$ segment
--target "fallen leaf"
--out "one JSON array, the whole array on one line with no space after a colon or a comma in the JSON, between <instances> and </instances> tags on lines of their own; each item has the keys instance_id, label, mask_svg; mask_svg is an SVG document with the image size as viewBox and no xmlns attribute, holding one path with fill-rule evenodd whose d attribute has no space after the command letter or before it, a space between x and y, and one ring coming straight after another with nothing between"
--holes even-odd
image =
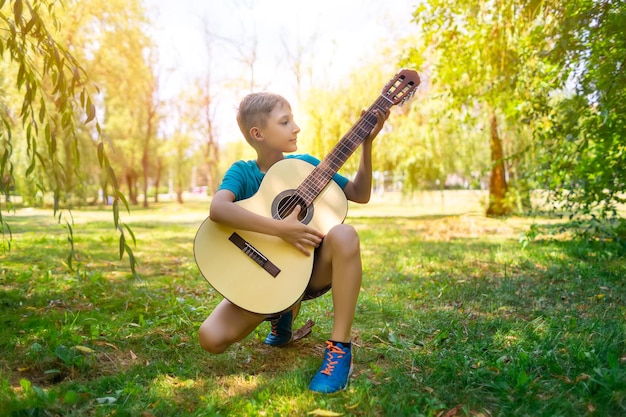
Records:
<instances>
[{"instance_id":1,"label":"fallen leaf","mask_svg":"<svg viewBox=\"0 0 626 417\"><path fill-rule=\"evenodd\" d=\"M456 416L458 412L462 409L463 406L460 404L443 414L442 417L452 417Z\"/></svg>"},{"instance_id":2,"label":"fallen leaf","mask_svg":"<svg viewBox=\"0 0 626 417\"><path fill-rule=\"evenodd\" d=\"M575 383L577 383L583 380L587 380L591 377L588 374L582 373L575 379Z\"/></svg>"},{"instance_id":3,"label":"fallen leaf","mask_svg":"<svg viewBox=\"0 0 626 417\"><path fill-rule=\"evenodd\" d=\"M324 417L332 417L340 416L344 415L341 413L337 413L332 411L319 409L317 409L307 413L307 415L319 416Z\"/></svg>"},{"instance_id":4,"label":"fallen leaf","mask_svg":"<svg viewBox=\"0 0 626 417\"><path fill-rule=\"evenodd\" d=\"M115 350L119 350L117 346L111 343L107 342L96 341L95 344L98 345L103 346L107 346L113 348Z\"/></svg>"},{"instance_id":5,"label":"fallen leaf","mask_svg":"<svg viewBox=\"0 0 626 417\"><path fill-rule=\"evenodd\" d=\"M311 333L314 323L311 319L308 319L304 325L293 333L293 340L294 342L303 338L307 336Z\"/></svg>"},{"instance_id":6,"label":"fallen leaf","mask_svg":"<svg viewBox=\"0 0 626 417\"><path fill-rule=\"evenodd\" d=\"M80 345L76 345L78 346L74 346L74 350L75 349L84 353L92 353L96 352L92 349L88 347Z\"/></svg>"},{"instance_id":7,"label":"fallen leaf","mask_svg":"<svg viewBox=\"0 0 626 417\"><path fill-rule=\"evenodd\" d=\"M137 358L136 354L131 350L130 353L131 358L134 360L138 359Z\"/></svg>"},{"instance_id":8,"label":"fallen leaf","mask_svg":"<svg viewBox=\"0 0 626 417\"><path fill-rule=\"evenodd\" d=\"M570 378L566 376L559 375L553 374L552 376L557 379L561 380L566 383L569 384L573 383L572 382Z\"/></svg>"},{"instance_id":9,"label":"fallen leaf","mask_svg":"<svg viewBox=\"0 0 626 417\"><path fill-rule=\"evenodd\" d=\"M116 402L117 400L117 398L113 397L99 397L101 398L96 398L96 400L98 403L99 404L112 404Z\"/></svg>"}]
</instances>

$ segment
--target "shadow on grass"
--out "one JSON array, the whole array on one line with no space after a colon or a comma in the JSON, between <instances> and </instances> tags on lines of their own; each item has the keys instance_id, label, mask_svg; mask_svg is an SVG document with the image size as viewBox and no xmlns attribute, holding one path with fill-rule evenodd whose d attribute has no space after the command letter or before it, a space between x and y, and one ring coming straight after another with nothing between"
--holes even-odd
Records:
<instances>
[{"instance_id":1,"label":"shadow on grass","mask_svg":"<svg viewBox=\"0 0 626 417\"><path fill-rule=\"evenodd\" d=\"M148 411L156 415L239 414L302 414L316 407L366 415L420 415L430 409L432 416L461 405L468 415L516 415L584 415L592 405L599 415L615 415L624 410L625 385L623 315L626 304L623 277L626 272L622 250L612 245L574 241L531 241L524 250L517 239L501 236L513 229L501 223L459 222L453 216L437 216L426 219L356 219L362 231L364 280L355 322L355 372L349 390L333 398L315 399L306 388L321 359L321 347L332 326L332 296L305 303L301 319L312 317L317 323L312 336L289 348L277 350L261 345L268 326L261 327L248 338L217 357L203 352L195 341L198 326L220 299L199 275L191 257L191 226L157 228L143 222L137 228L139 239L154 238L141 252L148 261L146 278L137 282L102 259L110 242L98 237L85 239L85 246L96 250L91 260L96 267L80 276L63 274L46 267L63 249L45 249L42 267L32 268L40 254L33 250L11 254L12 268L3 267L0 310L5 331L0 346L7 353L1 363L3 377L10 374L14 388L21 378L31 379L63 398L70 390L80 394L74 409L119 414ZM56 409L60 415L73 408L59 400L48 405L33 394L33 400L16 400L16 406ZM57 369L55 380L45 380L46 372ZM76 346L86 346L94 352L83 351Z\"/></svg>"}]
</instances>

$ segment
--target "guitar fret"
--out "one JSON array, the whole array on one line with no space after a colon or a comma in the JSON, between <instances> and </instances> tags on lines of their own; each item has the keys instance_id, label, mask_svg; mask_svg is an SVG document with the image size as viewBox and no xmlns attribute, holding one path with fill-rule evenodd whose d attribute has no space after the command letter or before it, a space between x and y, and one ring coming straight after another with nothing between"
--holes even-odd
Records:
<instances>
[{"instance_id":1,"label":"guitar fret","mask_svg":"<svg viewBox=\"0 0 626 417\"><path fill-rule=\"evenodd\" d=\"M379 110L385 112L390 108L393 103L387 98L381 95L361 117L358 121L335 146L327 156L313 171L296 190L296 194L302 198L308 206L317 196L328 183L334 175L370 133L376 124L377 120L373 110Z\"/></svg>"},{"instance_id":2,"label":"guitar fret","mask_svg":"<svg viewBox=\"0 0 626 417\"><path fill-rule=\"evenodd\" d=\"M383 92L357 122L335 146L330 152L301 184L295 192L295 196L301 198L308 207L327 184L370 133L377 123L377 119L374 110L385 112L392 106L408 98L419 83L419 79L407 82L405 78L398 77L388 84Z\"/></svg>"}]
</instances>

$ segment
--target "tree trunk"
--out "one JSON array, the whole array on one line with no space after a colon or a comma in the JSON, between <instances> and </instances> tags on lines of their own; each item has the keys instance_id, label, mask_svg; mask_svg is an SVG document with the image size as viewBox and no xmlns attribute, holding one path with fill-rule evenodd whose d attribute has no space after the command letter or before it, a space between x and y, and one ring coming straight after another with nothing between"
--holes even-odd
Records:
<instances>
[{"instance_id":1,"label":"tree trunk","mask_svg":"<svg viewBox=\"0 0 626 417\"><path fill-rule=\"evenodd\" d=\"M206 163L207 169L207 184L208 194L214 195L216 191L219 184L217 184L217 168L219 164L219 150L217 144L210 134L211 138L207 144L207 152L205 156Z\"/></svg>"},{"instance_id":2,"label":"tree trunk","mask_svg":"<svg viewBox=\"0 0 626 417\"><path fill-rule=\"evenodd\" d=\"M143 208L149 208L148 197L148 179L149 177L148 172L149 168L148 157L148 152L145 147L142 158L142 162L143 192ZM149 143L149 138L147 138L145 142Z\"/></svg>"},{"instance_id":3,"label":"tree trunk","mask_svg":"<svg viewBox=\"0 0 626 417\"><path fill-rule=\"evenodd\" d=\"M148 199L148 187L150 164L151 141L154 133L156 120L157 110L153 100L153 96L152 93L146 103L147 113L146 134L143 146L142 164L143 188L144 197L143 202L143 207L146 208L149 206ZM157 90L156 84L157 80L155 82L152 86L152 90L153 92ZM158 193L158 187L157 189L155 193Z\"/></svg>"},{"instance_id":4,"label":"tree trunk","mask_svg":"<svg viewBox=\"0 0 626 417\"><path fill-rule=\"evenodd\" d=\"M132 171L127 171L126 176L126 180L128 188L129 194L128 199L130 204L135 205L139 204L138 203L137 195L136 190L136 180L137 176L135 172L131 170Z\"/></svg>"},{"instance_id":5,"label":"tree trunk","mask_svg":"<svg viewBox=\"0 0 626 417\"><path fill-rule=\"evenodd\" d=\"M486 213L487 216L504 216L510 214L510 207L506 204L505 199L507 191L507 186L504 161L504 153L501 139L498 133L498 123L495 111L492 109L490 117L490 143L492 168L490 180L489 195L489 204Z\"/></svg>"},{"instance_id":6,"label":"tree trunk","mask_svg":"<svg viewBox=\"0 0 626 417\"><path fill-rule=\"evenodd\" d=\"M175 191L176 195L176 199L177 203L182 204L184 203L183 196L183 186L182 181L179 177L176 181Z\"/></svg>"},{"instance_id":7,"label":"tree trunk","mask_svg":"<svg viewBox=\"0 0 626 417\"><path fill-rule=\"evenodd\" d=\"M159 196L158 198L159 193L160 181L162 173L162 161L161 157L157 156L156 164L155 185L155 189L154 202L157 203L159 202Z\"/></svg>"}]
</instances>

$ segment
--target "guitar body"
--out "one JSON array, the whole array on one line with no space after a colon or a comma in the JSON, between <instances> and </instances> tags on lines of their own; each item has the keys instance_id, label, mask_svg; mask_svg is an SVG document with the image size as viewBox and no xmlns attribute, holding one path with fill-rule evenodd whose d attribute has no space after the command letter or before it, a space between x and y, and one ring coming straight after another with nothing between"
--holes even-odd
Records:
<instances>
[{"instance_id":1,"label":"guitar body","mask_svg":"<svg viewBox=\"0 0 626 417\"><path fill-rule=\"evenodd\" d=\"M197 231L194 243L194 254L196 262L203 276L222 296L245 310L260 314L273 314L287 310L301 299L309 282L313 265L313 256L306 256L290 244L278 237L231 228L217 223L207 218ZM311 173L315 167L307 162L290 158L279 161L268 170L256 194L250 198L234 203L258 215L277 218L277 208ZM334 181L330 181L306 210L303 222L325 234L334 226L343 222L347 214L347 201L344 192ZM258 262L259 257L268 260L264 267Z\"/></svg>"}]
</instances>

